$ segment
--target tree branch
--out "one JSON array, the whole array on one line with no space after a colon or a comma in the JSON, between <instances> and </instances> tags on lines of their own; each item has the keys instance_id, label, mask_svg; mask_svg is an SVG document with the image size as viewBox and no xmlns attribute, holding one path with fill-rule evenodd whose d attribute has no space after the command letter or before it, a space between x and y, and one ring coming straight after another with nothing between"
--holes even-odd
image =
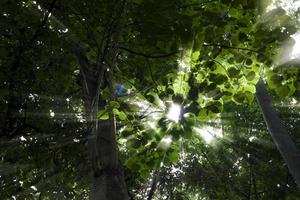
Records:
<instances>
[{"instance_id":1,"label":"tree branch","mask_svg":"<svg viewBox=\"0 0 300 200\"><path fill-rule=\"evenodd\" d=\"M42 29L46 24L50 16L50 15L54 8L56 1L57 0L53 0L50 5L50 6L47 10L45 15L42 21L42 22L34 34L31 40L30 41L31 45L34 42L42 30Z\"/></svg>"},{"instance_id":2,"label":"tree branch","mask_svg":"<svg viewBox=\"0 0 300 200\"><path fill-rule=\"evenodd\" d=\"M158 55L150 55L142 52L138 52L127 48L125 47L119 47L121 46L117 47L120 49L128 52L135 55L144 57L149 58L163 58L170 57L178 53L178 51L175 51L164 54Z\"/></svg>"},{"instance_id":3,"label":"tree branch","mask_svg":"<svg viewBox=\"0 0 300 200\"><path fill-rule=\"evenodd\" d=\"M211 43L212 44L204 43L203 46L212 46L224 48L229 49L241 50L248 51L256 53L262 53L256 50L248 49L249 48L236 47L224 45Z\"/></svg>"},{"instance_id":4,"label":"tree branch","mask_svg":"<svg viewBox=\"0 0 300 200\"><path fill-rule=\"evenodd\" d=\"M153 179L151 184L151 188L148 194L147 200L152 200L153 197L155 193L157 187L158 175L158 170L155 170L154 174L153 175Z\"/></svg>"}]
</instances>

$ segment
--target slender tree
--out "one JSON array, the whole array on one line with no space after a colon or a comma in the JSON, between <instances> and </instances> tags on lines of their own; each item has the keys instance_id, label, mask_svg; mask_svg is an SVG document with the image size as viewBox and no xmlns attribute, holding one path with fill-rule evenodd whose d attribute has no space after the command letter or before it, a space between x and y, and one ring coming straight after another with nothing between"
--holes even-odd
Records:
<instances>
[{"instance_id":1,"label":"slender tree","mask_svg":"<svg viewBox=\"0 0 300 200\"><path fill-rule=\"evenodd\" d=\"M263 81L262 80L258 82L256 89L257 89L256 95L257 101L259 105L270 134L272 137L276 146L286 163L289 170L298 186L300 188L300 154L299 150L295 144L292 140L287 131L287 130L282 123L276 111L272 105L271 99L268 94L267 90Z\"/></svg>"}]
</instances>

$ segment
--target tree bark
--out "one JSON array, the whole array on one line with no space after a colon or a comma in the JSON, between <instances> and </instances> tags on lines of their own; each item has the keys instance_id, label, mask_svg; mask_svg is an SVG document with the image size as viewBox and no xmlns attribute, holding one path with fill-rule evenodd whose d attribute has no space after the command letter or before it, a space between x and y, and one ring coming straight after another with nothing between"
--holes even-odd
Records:
<instances>
[{"instance_id":1,"label":"tree bark","mask_svg":"<svg viewBox=\"0 0 300 200\"><path fill-rule=\"evenodd\" d=\"M93 177L92 199L95 200L124 200L128 199L128 194L121 165L118 161L116 141L115 140L114 124L113 120L107 120L98 122L99 128L97 132L96 131L97 137L90 137L90 144L96 144L95 148L91 148L90 154L93 155L94 164ZM95 169L95 164L98 166Z\"/></svg>"},{"instance_id":2,"label":"tree bark","mask_svg":"<svg viewBox=\"0 0 300 200\"><path fill-rule=\"evenodd\" d=\"M105 103L103 100L96 98L98 83L88 78L92 75L85 77L87 89L84 100L86 112L86 117L88 124L88 151L90 159L90 163L92 168L91 179L92 177L91 195L91 199L96 200L128 200L128 194L125 182L122 166L118 160L116 138L115 118L111 115L109 120L102 120L98 119L97 114L98 110L104 109ZM97 102L92 100L97 99Z\"/></svg>"},{"instance_id":3,"label":"tree bark","mask_svg":"<svg viewBox=\"0 0 300 200\"><path fill-rule=\"evenodd\" d=\"M283 125L276 111L272 106L271 100L268 95L266 87L263 81L261 79L256 86L256 98L268 129L272 137L274 142L285 162L298 187L300 187L300 153L297 147L290 137L286 129Z\"/></svg>"},{"instance_id":4,"label":"tree bark","mask_svg":"<svg viewBox=\"0 0 300 200\"><path fill-rule=\"evenodd\" d=\"M100 57L96 64L92 64L88 59L83 48L81 47L79 43L73 42L72 48L78 60L80 66L81 82L83 88L86 117L88 124L88 149L92 170L92 175L91 200L128 200L128 193L124 177L122 166L118 159L118 153L116 141L116 135L115 118L111 114L108 120L100 120L97 116L97 111L105 109L106 101L101 98L101 88L109 86L112 101L114 98L113 92L112 74L114 65L117 63L117 57L118 53L116 47L121 29L121 15L124 5L119 3L123 2L116 0L112 12L111 22L107 28L107 34L103 40L103 50Z\"/></svg>"}]
</instances>

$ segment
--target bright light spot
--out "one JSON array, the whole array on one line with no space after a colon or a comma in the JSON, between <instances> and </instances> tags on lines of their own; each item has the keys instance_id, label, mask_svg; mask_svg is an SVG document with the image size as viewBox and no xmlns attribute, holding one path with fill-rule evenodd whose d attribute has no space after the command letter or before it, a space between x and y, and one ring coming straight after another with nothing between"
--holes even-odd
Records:
<instances>
[{"instance_id":1,"label":"bright light spot","mask_svg":"<svg viewBox=\"0 0 300 200\"><path fill-rule=\"evenodd\" d=\"M150 103L149 101L145 100L142 99L138 97L134 97L127 100L130 104L135 106L136 108L137 106L138 114L142 115L141 116L141 122L148 128L155 129L156 127L157 122L162 116L163 115L166 108L165 104L160 100L159 102L156 98L155 101L155 103Z\"/></svg>"},{"instance_id":2,"label":"bright light spot","mask_svg":"<svg viewBox=\"0 0 300 200\"><path fill-rule=\"evenodd\" d=\"M291 37L295 40L295 44L294 44L292 52L290 57L292 58L290 59L294 59L300 57L300 33L296 33L298 34L295 34Z\"/></svg>"},{"instance_id":3,"label":"bright light spot","mask_svg":"<svg viewBox=\"0 0 300 200\"><path fill-rule=\"evenodd\" d=\"M144 101L136 99L136 100L132 102L137 105L139 107L144 111L148 110L151 106L150 104Z\"/></svg>"},{"instance_id":4,"label":"bright light spot","mask_svg":"<svg viewBox=\"0 0 300 200\"><path fill-rule=\"evenodd\" d=\"M222 138L222 129L216 128L217 127L207 126L203 126L205 127L198 128L194 128L194 129L204 140L207 144L213 143L212 142L217 138Z\"/></svg>"},{"instance_id":5,"label":"bright light spot","mask_svg":"<svg viewBox=\"0 0 300 200\"><path fill-rule=\"evenodd\" d=\"M27 141L27 139L23 136L21 136L20 139L22 141Z\"/></svg>"},{"instance_id":6,"label":"bright light spot","mask_svg":"<svg viewBox=\"0 0 300 200\"><path fill-rule=\"evenodd\" d=\"M177 173L182 173L183 171L179 168L172 166L171 169L171 173L173 176Z\"/></svg>"},{"instance_id":7,"label":"bright light spot","mask_svg":"<svg viewBox=\"0 0 300 200\"><path fill-rule=\"evenodd\" d=\"M55 116L55 114L51 109L50 111L50 116L53 117Z\"/></svg>"},{"instance_id":8,"label":"bright light spot","mask_svg":"<svg viewBox=\"0 0 300 200\"><path fill-rule=\"evenodd\" d=\"M187 65L185 61L181 60L179 62L178 60L179 66L180 69L186 71L184 70L189 71L190 69L189 65Z\"/></svg>"},{"instance_id":9,"label":"bright light spot","mask_svg":"<svg viewBox=\"0 0 300 200\"><path fill-rule=\"evenodd\" d=\"M174 103L170 106L167 116L167 118L177 123L179 122L181 114L181 108L178 104L174 104Z\"/></svg>"},{"instance_id":10,"label":"bright light spot","mask_svg":"<svg viewBox=\"0 0 300 200\"><path fill-rule=\"evenodd\" d=\"M31 186L30 188L35 191L37 191L37 188L35 186Z\"/></svg>"},{"instance_id":11,"label":"bright light spot","mask_svg":"<svg viewBox=\"0 0 300 200\"><path fill-rule=\"evenodd\" d=\"M285 49L283 54L281 58L279 58L279 64L282 64L298 57L300 57L300 33L297 33L291 36L295 41L295 43L293 47L287 44L285 47L282 47ZM271 2L266 9L266 12L268 12L274 9L282 7L280 8L282 8L286 11L288 15L293 15L300 7L300 1L290 0L272 0Z\"/></svg>"},{"instance_id":12,"label":"bright light spot","mask_svg":"<svg viewBox=\"0 0 300 200\"><path fill-rule=\"evenodd\" d=\"M272 1L266 9L267 13L268 12L279 7L281 7L289 13L287 14L290 14L296 11L300 6L300 1L290 0L286 0L280 1L276 0L272 0Z\"/></svg>"},{"instance_id":13,"label":"bright light spot","mask_svg":"<svg viewBox=\"0 0 300 200\"><path fill-rule=\"evenodd\" d=\"M78 120L78 121L82 123L83 122L85 122L85 119L84 119L82 114L80 113L76 113L75 115Z\"/></svg>"},{"instance_id":14,"label":"bright light spot","mask_svg":"<svg viewBox=\"0 0 300 200\"><path fill-rule=\"evenodd\" d=\"M156 123L153 121L149 121L147 122L148 126L152 129L155 129L156 127Z\"/></svg>"},{"instance_id":15,"label":"bright light spot","mask_svg":"<svg viewBox=\"0 0 300 200\"><path fill-rule=\"evenodd\" d=\"M256 138L255 136L251 136L249 139L250 142L254 141Z\"/></svg>"},{"instance_id":16,"label":"bright light spot","mask_svg":"<svg viewBox=\"0 0 300 200\"><path fill-rule=\"evenodd\" d=\"M163 109L167 108L166 107L164 103L160 98L157 99L157 103L159 107L159 108Z\"/></svg>"},{"instance_id":17,"label":"bright light spot","mask_svg":"<svg viewBox=\"0 0 300 200\"><path fill-rule=\"evenodd\" d=\"M71 100L68 98L66 98L66 101L69 102Z\"/></svg>"},{"instance_id":18,"label":"bright light spot","mask_svg":"<svg viewBox=\"0 0 300 200\"><path fill-rule=\"evenodd\" d=\"M209 99L208 97L204 96L201 98L205 101Z\"/></svg>"},{"instance_id":19,"label":"bright light spot","mask_svg":"<svg viewBox=\"0 0 300 200\"><path fill-rule=\"evenodd\" d=\"M75 138L72 140L76 143L80 142L80 140Z\"/></svg>"},{"instance_id":20,"label":"bright light spot","mask_svg":"<svg viewBox=\"0 0 300 200\"><path fill-rule=\"evenodd\" d=\"M19 181L20 186L22 187L24 182L23 181Z\"/></svg>"},{"instance_id":21,"label":"bright light spot","mask_svg":"<svg viewBox=\"0 0 300 200\"><path fill-rule=\"evenodd\" d=\"M293 105L297 104L297 100L294 98L292 98L291 103Z\"/></svg>"},{"instance_id":22,"label":"bright light spot","mask_svg":"<svg viewBox=\"0 0 300 200\"><path fill-rule=\"evenodd\" d=\"M61 33L67 33L69 31L68 28L64 28L66 29L58 29L58 32Z\"/></svg>"},{"instance_id":23,"label":"bright light spot","mask_svg":"<svg viewBox=\"0 0 300 200\"><path fill-rule=\"evenodd\" d=\"M167 150L170 146L172 142L172 136L168 135L166 136L164 136L161 140L158 146L160 148L164 150Z\"/></svg>"},{"instance_id":24,"label":"bright light spot","mask_svg":"<svg viewBox=\"0 0 300 200\"><path fill-rule=\"evenodd\" d=\"M36 97L36 95L35 94L31 94L31 92L28 96L28 98L32 101L34 101Z\"/></svg>"}]
</instances>

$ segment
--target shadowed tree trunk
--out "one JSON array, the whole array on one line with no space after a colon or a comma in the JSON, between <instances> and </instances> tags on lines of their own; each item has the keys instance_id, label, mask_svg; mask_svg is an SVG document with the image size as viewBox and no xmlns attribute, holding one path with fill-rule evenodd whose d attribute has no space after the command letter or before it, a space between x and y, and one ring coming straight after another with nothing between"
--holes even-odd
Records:
<instances>
[{"instance_id":1,"label":"shadowed tree trunk","mask_svg":"<svg viewBox=\"0 0 300 200\"><path fill-rule=\"evenodd\" d=\"M262 113L266 124L275 144L280 152L287 165L290 172L299 188L300 186L300 153L297 147L292 140L289 135L286 129L283 125L276 111L272 106L271 100L268 95L266 87L263 81L261 79L256 86L256 97Z\"/></svg>"},{"instance_id":2,"label":"shadowed tree trunk","mask_svg":"<svg viewBox=\"0 0 300 200\"><path fill-rule=\"evenodd\" d=\"M91 199L96 200L124 200L128 199L128 194L124 178L122 167L118 160L116 140L115 133L116 135L115 120L114 116L110 116L110 119L106 120L100 120L97 116L97 111L105 109L106 102L100 98L101 96L98 92L101 84L107 85L108 83L103 80L107 74L103 73L99 80L95 79L95 76L88 70L93 66L91 66L83 53L82 49L79 48L75 51L81 67L82 79L82 83L84 90L84 102L86 113L86 117L88 125L88 149L92 170L92 178ZM106 69L104 65L102 67Z\"/></svg>"},{"instance_id":3,"label":"shadowed tree trunk","mask_svg":"<svg viewBox=\"0 0 300 200\"><path fill-rule=\"evenodd\" d=\"M108 87L110 92L110 99L113 100L115 99L113 84L113 67L117 64L118 48L117 46L122 27L121 20L125 2L121 0L115 0L113 6L111 16L111 21L107 27L106 33L103 37L103 47L98 60L95 64L88 60L84 50L81 46L79 42L73 42L73 50L78 60L80 66L81 82L83 88L85 109L86 111L86 118L88 122L88 149L92 170L92 176L91 199L96 200L128 200L128 193L124 177L122 166L118 159L118 153L116 141L116 133L115 118L111 113L108 120L100 120L97 115L98 110L105 110L105 108L107 101L102 98L102 88Z\"/></svg>"}]
</instances>

